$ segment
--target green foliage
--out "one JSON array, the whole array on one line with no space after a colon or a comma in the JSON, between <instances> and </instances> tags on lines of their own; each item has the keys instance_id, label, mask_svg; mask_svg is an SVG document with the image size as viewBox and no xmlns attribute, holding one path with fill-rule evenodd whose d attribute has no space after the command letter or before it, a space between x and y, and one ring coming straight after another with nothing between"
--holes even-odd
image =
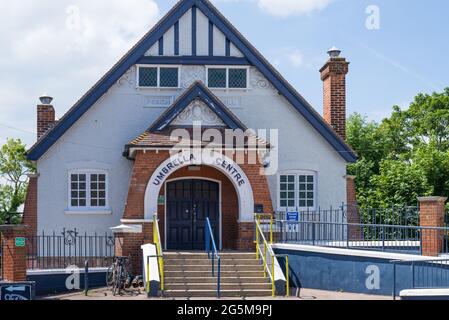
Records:
<instances>
[{"instance_id":1,"label":"green foliage","mask_svg":"<svg viewBox=\"0 0 449 320\"><path fill-rule=\"evenodd\" d=\"M375 122L369 122L359 114L354 114L349 118L347 129L348 142L359 155L359 161L348 167L349 174L356 175L356 184L359 204L363 207L386 207L394 205L415 205L417 197L426 195L449 196L449 88L440 93L434 93L430 95L422 94L417 95L408 110L401 110L398 106L393 107L392 115L379 123Z\"/></svg>"},{"instance_id":2,"label":"green foliage","mask_svg":"<svg viewBox=\"0 0 449 320\"><path fill-rule=\"evenodd\" d=\"M12 213L16 213L25 200L27 185L27 174L35 172L35 169L32 163L26 159L26 151L25 146L20 140L8 139L7 143L1 147L0 152L0 223L4 223L6 219L7 214ZM13 221L16 223L20 221L20 217L15 214Z\"/></svg>"}]
</instances>

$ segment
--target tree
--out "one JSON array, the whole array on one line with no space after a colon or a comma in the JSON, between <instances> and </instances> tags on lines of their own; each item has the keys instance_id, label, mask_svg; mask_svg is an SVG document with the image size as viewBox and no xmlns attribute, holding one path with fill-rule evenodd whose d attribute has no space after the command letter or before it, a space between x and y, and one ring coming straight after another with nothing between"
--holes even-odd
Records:
<instances>
[{"instance_id":1,"label":"tree","mask_svg":"<svg viewBox=\"0 0 449 320\"><path fill-rule=\"evenodd\" d=\"M27 174L35 172L35 167L26 157L26 148L20 139L8 139L6 144L0 149L0 223L5 223L8 214L13 213L17 213L20 206L24 204L25 200L27 185ZM14 214L14 218L13 222L18 222L21 218Z\"/></svg>"},{"instance_id":2,"label":"tree","mask_svg":"<svg viewBox=\"0 0 449 320\"><path fill-rule=\"evenodd\" d=\"M356 175L356 183L358 202L365 207L401 205L410 205L416 203L416 197L425 195L448 196L449 192L449 88L440 93L426 94L418 94L407 110L402 110L398 106L394 106L391 116L379 122L369 122L359 114L352 115L348 120L347 132L348 142L359 155L359 161L349 166L348 171L351 175Z\"/></svg>"}]
</instances>

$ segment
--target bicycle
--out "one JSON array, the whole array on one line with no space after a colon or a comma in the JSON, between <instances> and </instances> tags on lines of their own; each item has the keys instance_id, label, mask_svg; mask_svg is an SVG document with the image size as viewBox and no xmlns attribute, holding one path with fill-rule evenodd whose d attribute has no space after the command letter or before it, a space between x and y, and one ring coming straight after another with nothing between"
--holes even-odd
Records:
<instances>
[{"instance_id":1,"label":"bicycle","mask_svg":"<svg viewBox=\"0 0 449 320\"><path fill-rule=\"evenodd\" d=\"M126 289L126 288L131 286L130 276L129 272L130 268L130 257L115 257L112 265L108 268L106 278L106 282L108 287L112 287L112 292L114 296L121 294L122 290Z\"/></svg>"}]
</instances>

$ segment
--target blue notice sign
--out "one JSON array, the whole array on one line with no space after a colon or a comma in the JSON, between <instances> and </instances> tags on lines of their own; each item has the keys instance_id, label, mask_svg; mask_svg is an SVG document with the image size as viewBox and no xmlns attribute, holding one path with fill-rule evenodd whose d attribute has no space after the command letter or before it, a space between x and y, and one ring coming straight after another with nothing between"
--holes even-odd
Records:
<instances>
[{"instance_id":1,"label":"blue notice sign","mask_svg":"<svg viewBox=\"0 0 449 320\"><path fill-rule=\"evenodd\" d=\"M299 214L299 212L287 212L287 231L290 232L298 232Z\"/></svg>"},{"instance_id":2,"label":"blue notice sign","mask_svg":"<svg viewBox=\"0 0 449 320\"><path fill-rule=\"evenodd\" d=\"M287 221L292 222L299 222L299 212L287 212Z\"/></svg>"}]
</instances>

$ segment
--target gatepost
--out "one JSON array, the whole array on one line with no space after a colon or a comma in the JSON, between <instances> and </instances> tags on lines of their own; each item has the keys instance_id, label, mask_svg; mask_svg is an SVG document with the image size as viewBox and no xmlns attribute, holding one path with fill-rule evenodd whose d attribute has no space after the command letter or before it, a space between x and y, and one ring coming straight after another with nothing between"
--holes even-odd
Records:
<instances>
[{"instance_id":1,"label":"gatepost","mask_svg":"<svg viewBox=\"0 0 449 320\"><path fill-rule=\"evenodd\" d=\"M3 278L0 284L0 300L29 300L34 299L35 289L35 284L32 282L27 282L27 276L26 272L27 268L27 242L26 234L29 227L22 225L0 225L0 229L2 248L2 274Z\"/></svg>"},{"instance_id":2,"label":"gatepost","mask_svg":"<svg viewBox=\"0 0 449 320\"><path fill-rule=\"evenodd\" d=\"M418 198L420 209L420 225L424 228L440 228L444 227L445 205L447 198L443 197L424 197ZM444 234L443 230L433 229L423 229L421 234L422 256L438 256L442 252L444 239L443 241Z\"/></svg>"}]
</instances>

